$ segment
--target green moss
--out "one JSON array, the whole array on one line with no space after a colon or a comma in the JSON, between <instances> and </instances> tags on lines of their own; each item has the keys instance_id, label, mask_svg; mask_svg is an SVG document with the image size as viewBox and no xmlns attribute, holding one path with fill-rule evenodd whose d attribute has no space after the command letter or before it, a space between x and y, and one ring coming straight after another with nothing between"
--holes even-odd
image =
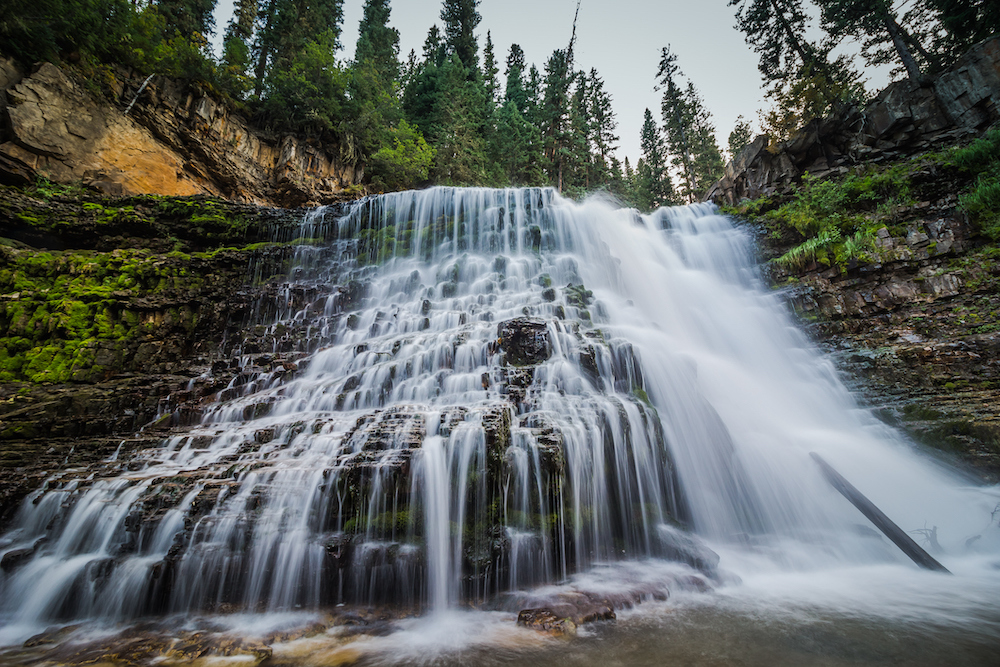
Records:
<instances>
[{"instance_id":1,"label":"green moss","mask_svg":"<svg viewBox=\"0 0 1000 667\"><path fill-rule=\"evenodd\" d=\"M192 289L201 285L202 279L189 273L185 262L168 262L161 256L142 250L116 250L109 253L89 252L36 252L2 248L0 254L0 294L17 294L17 299L0 300L0 378L4 381L61 382L83 378L81 371L92 367L99 341L111 341L110 349L120 349L123 343L157 326L154 322L143 324L140 315L125 309L122 303L139 295L170 289ZM188 307L169 313L168 323L191 333L197 325L197 314Z\"/></svg>"},{"instance_id":2,"label":"green moss","mask_svg":"<svg viewBox=\"0 0 1000 667\"><path fill-rule=\"evenodd\" d=\"M766 197L726 208L724 212L764 222L773 238L799 243L773 262L785 268L800 270L813 263L845 269L853 262L879 261L882 257L875 236L880 228L887 227L892 236L906 235L905 223L929 173L940 171L963 178L973 184L960 198L961 205L989 238L1000 241L1000 127L968 147L926 154L887 165L867 165L836 179L820 179L806 173L793 195L782 200ZM937 244L931 243L928 249L931 254L936 254Z\"/></svg>"},{"instance_id":3,"label":"green moss","mask_svg":"<svg viewBox=\"0 0 1000 667\"><path fill-rule=\"evenodd\" d=\"M633 387L632 393L635 397L648 407L653 408L648 395L646 391L641 387Z\"/></svg>"}]
</instances>

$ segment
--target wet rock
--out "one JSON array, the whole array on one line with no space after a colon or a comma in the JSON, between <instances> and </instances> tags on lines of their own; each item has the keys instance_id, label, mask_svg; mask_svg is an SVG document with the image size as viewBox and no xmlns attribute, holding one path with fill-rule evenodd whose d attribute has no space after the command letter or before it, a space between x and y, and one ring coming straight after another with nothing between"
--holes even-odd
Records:
<instances>
[{"instance_id":1,"label":"wet rock","mask_svg":"<svg viewBox=\"0 0 1000 667\"><path fill-rule=\"evenodd\" d=\"M0 100L7 127L0 144L0 182L15 183L34 182L41 172L54 182L80 182L113 196L149 193L172 195L214 194L238 200L289 206L356 196L342 191L361 181L362 166L334 143L270 133L256 127L230 107L184 81L155 76L138 95L142 79L119 69L104 80L111 96L136 101L128 115L102 97L92 95L72 71L46 62L25 78L5 60L0 69Z\"/></svg>"},{"instance_id":2,"label":"wet rock","mask_svg":"<svg viewBox=\"0 0 1000 667\"><path fill-rule=\"evenodd\" d=\"M35 552L35 548L23 548L7 551L0 561L0 569L4 572L10 572L22 565L32 558Z\"/></svg>"},{"instance_id":3,"label":"wet rock","mask_svg":"<svg viewBox=\"0 0 1000 667\"><path fill-rule=\"evenodd\" d=\"M521 610L518 615L517 624L555 636L570 635L576 634L578 626L599 621L616 620L616 614L611 602L605 599L598 599L583 593L573 592L559 594L552 603L542 607Z\"/></svg>"},{"instance_id":4,"label":"wet rock","mask_svg":"<svg viewBox=\"0 0 1000 667\"><path fill-rule=\"evenodd\" d=\"M547 325L543 320L524 317L502 322L498 325L497 334L500 341L500 346L505 356L506 363L516 366L536 365L548 359L551 354L551 347Z\"/></svg>"},{"instance_id":5,"label":"wet rock","mask_svg":"<svg viewBox=\"0 0 1000 667\"><path fill-rule=\"evenodd\" d=\"M671 559L688 564L711 578L717 577L718 573L719 555L709 548L696 536L669 525L662 525L657 529L658 546L664 556Z\"/></svg>"},{"instance_id":6,"label":"wet rock","mask_svg":"<svg viewBox=\"0 0 1000 667\"><path fill-rule=\"evenodd\" d=\"M554 636L574 636L577 632L577 626L572 620L561 616L551 609L545 608L526 609L519 612L517 621L517 625L545 633Z\"/></svg>"}]
</instances>

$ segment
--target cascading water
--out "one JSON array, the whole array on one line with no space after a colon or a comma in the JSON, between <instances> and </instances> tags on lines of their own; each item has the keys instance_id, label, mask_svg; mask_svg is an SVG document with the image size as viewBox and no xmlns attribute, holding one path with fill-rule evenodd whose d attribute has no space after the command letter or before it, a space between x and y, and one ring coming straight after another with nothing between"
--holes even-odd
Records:
<instances>
[{"instance_id":1,"label":"cascading water","mask_svg":"<svg viewBox=\"0 0 1000 667\"><path fill-rule=\"evenodd\" d=\"M862 518L825 483L808 452L819 451L906 529L937 525L940 543L952 551L981 529L999 500L995 489L965 488L913 454L897 435L862 411L757 276L748 236L708 205L664 209L645 217L598 200L575 205L550 190L436 189L371 197L337 220L320 208L305 219L299 237L328 241L301 247L268 329L275 353L303 352L295 368L255 369L247 355L244 382L224 390L197 426L129 459L107 461L103 470L61 470L25 502L0 551L18 554L19 566L0 573L0 618L14 638L43 623L81 618L125 619L174 612L318 608L342 602L395 603L442 608L565 577L599 562L676 556L678 525L739 553L765 557L786 570L905 560L885 542L857 529ZM998 551L997 530L974 545L986 554Z\"/></svg>"}]
</instances>

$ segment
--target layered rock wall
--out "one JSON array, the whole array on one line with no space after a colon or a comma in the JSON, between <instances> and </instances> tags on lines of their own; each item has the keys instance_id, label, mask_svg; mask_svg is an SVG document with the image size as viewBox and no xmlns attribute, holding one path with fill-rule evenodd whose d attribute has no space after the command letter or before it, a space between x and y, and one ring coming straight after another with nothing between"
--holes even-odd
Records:
<instances>
[{"instance_id":1,"label":"layered rock wall","mask_svg":"<svg viewBox=\"0 0 1000 667\"><path fill-rule=\"evenodd\" d=\"M1000 118L1000 37L994 37L979 44L950 69L923 86L908 79L891 84L863 109L851 108L827 118L812 121L789 140L772 146L767 136L759 136L727 165L724 177L710 189L707 199L717 203L733 205L743 200L785 192L807 172L819 178L845 173L851 166L867 162L889 161L938 147L981 132Z\"/></svg>"},{"instance_id":2,"label":"layered rock wall","mask_svg":"<svg viewBox=\"0 0 1000 667\"><path fill-rule=\"evenodd\" d=\"M121 70L107 84L102 96L93 93L71 73L48 62L24 76L9 60L0 62L0 183L25 184L40 176L59 183L82 182L111 194L216 195L237 201L288 207L353 197L364 172L357 155L346 145L331 145L290 135L266 133L204 91L180 81L157 76L145 81Z\"/></svg>"}]
</instances>

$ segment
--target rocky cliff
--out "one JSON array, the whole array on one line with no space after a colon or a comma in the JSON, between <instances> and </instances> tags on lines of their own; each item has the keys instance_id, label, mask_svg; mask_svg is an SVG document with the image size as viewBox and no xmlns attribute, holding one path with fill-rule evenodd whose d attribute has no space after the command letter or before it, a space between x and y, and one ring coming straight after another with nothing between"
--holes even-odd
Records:
<instances>
[{"instance_id":1,"label":"rocky cliff","mask_svg":"<svg viewBox=\"0 0 1000 667\"><path fill-rule=\"evenodd\" d=\"M250 329L237 336L263 302L274 306L279 278L286 273L293 240L302 218L301 211L264 208L204 197L175 198L154 196L111 198L86 190L20 190L0 185L0 325L0 524L7 518L14 502L61 465L85 465L108 457L117 449L155 443L172 424L196 419L198 400L250 380L233 356L256 351L255 345L273 346L274 333ZM294 360L273 354L257 363L294 372Z\"/></svg>"},{"instance_id":2,"label":"rocky cliff","mask_svg":"<svg viewBox=\"0 0 1000 667\"><path fill-rule=\"evenodd\" d=\"M863 109L852 107L826 118L812 121L787 141L771 146L768 136L759 136L727 165L724 177L711 188L706 198L720 204L734 205L743 200L790 192L806 172L819 179L847 174L851 167L867 163L892 161L978 135L1000 118L1000 40L999 36L982 42L959 60L953 67L922 86L908 79L891 84Z\"/></svg>"},{"instance_id":3,"label":"rocky cliff","mask_svg":"<svg viewBox=\"0 0 1000 667\"><path fill-rule=\"evenodd\" d=\"M358 158L349 145L329 145L299 137L265 132L199 86L158 76L145 80L119 69L95 93L93 81L85 82L72 72L46 62L30 73L21 73L11 61L0 59L0 182L15 185L29 184L40 177L59 183L81 182L115 196L143 194L220 196L235 201L286 207L356 197L363 170Z\"/></svg>"}]
</instances>

